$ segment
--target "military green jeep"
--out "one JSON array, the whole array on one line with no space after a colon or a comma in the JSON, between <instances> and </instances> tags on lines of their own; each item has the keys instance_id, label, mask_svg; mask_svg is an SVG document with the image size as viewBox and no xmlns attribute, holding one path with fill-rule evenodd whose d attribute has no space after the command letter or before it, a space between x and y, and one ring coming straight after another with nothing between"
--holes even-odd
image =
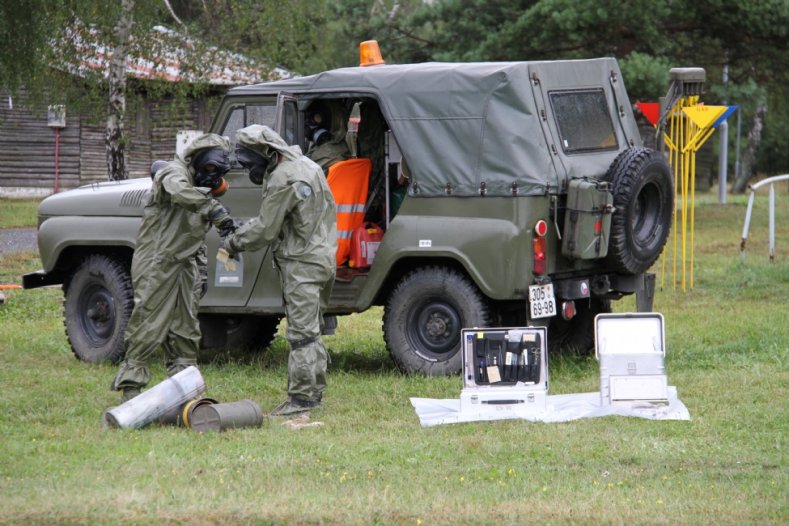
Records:
<instances>
[{"instance_id":1,"label":"military green jeep","mask_svg":"<svg viewBox=\"0 0 789 526\"><path fill-rule=\"evenodd\" d=\"M257 123L269 125L305 152L311 147L310 109L317 101L340 110L349 123L345 141L352 156L371 160L361 224L347 230L354 250L367 250L365 259L339 263L328 316L340 316L383 305L383 333L391 356L403 372L442 375L461 371L460 332L463 327L547 325L550 348L586 352L593 348L593 318L624 295L636 293L639 309L650 310L655 276L646 272L658 257L667 238L673 210L673 180L664 155L643 146L616 60L604 58L588 60L494 63L433 63L346 68L309 76L230 89L219 108L210 131L233 138L238 128ZM91 362L123 358L123 334L133 303L129 268L150 179L144 178L86 186L46 198L40 206L38 242L44 269L24 277L25 288L63 284L67 337L77 357ZM280 284L269 249L243 254L235 273L216 263L218 236L212 231L208 235L209 288L199 308L204 348L267 347L284 313ZM238 166L227 175L231 188L221 201L241 220L258 215L261 192ZM371 239L357 233L381 229L383 236Z\"/></svg>"}]
</instances>

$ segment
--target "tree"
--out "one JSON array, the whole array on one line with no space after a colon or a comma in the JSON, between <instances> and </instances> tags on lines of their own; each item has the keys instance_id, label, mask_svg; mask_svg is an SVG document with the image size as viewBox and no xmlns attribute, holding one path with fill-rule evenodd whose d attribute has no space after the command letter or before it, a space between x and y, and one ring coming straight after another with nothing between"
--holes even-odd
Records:
<instances>
[{"instance_id":1,"label":"tree","mask_svg":"<svg viewBox=\"0 0 789 526\"><path fill-rule=\"evenodd\" d=\"M126 107L126 63L130 42L134 12L134 0L121 0L121 10L113 34L115 38L109 66L108 81L109 102L106 136L108 174L110 180L128 179L128 172L125 161L125 148L124 127Z\"/></svg>"},{"instance_id":2,"label":"tree","mask_svg":"<svg viewBox=\"0 0 789 526\"><path fill-rule=\"evenodd\" d=\"M0 87L12 93L18 93L23 87L31 103L47 100L79 108L96 104L99 93L103 91L107 110L106 143L108 179L126 179L124 124L126 108L126 58L134 32L134 19L140 19L144 28L158 18L158 0L123 0L119 3L112 0L98 0L91 2L80 2L76 0L33 0L26 2L3 0L0 6L4 16L1 24ZM94 39L109 43L110 56L107 72L95 72L79 67L85 58L86 43Z\"/></svg>"},{"instance_id":3,"label":"tree","mask_svg":"<svg viewBox=\"0 0 789 526\"><path fill-rule=\"evenodd\" d=\"M0 0L0 75L0 87L15 94L25 85L33 95L40 90L49 75L50 61L53 55L49 42L66 23L66 18L62 3L56 0L30 0L26 2L11 0Z\"/></svg>"},{"instance_id":4,"label":"tree","mask_svg":"<svg viewBox=\"0 0 789 526\"><path fill-rule=\"evenodd\" d=\"M328 16L326 0L292 0L285 2L270 0L204 0L200 2L189 0L169 0L170 11L169 15L179 26L205 43L241 53L260 62L283 67L301 74L325 70L331 61L331 46L326 45Z\"/></svg>"},{"instance_id":5,"label":"tree","mask_svg":"<svg viewBox=\"0 0 789 526\"><path fill-rule=\"evenodd\" d=\"M180 58L184 76L204 72L211 45L242 53L264 64L280 65L299 74L325 69L333 49L323 44L327 16L325 0L296 0L285 2L270 0L204 0L197 2L186 0L40 0L0 0L0 89L15 95L23 90L30 103L64 104L73 109L106 107L106 135L108 178L121 179L126 177L124 122L127 106L134 102L135 92L127 92L126 56L131 52L149 51L151 56L156 56L155 42L151 40L151 30L155 25L176 26L180 32L190 35L191 52ZM145 88L172 93L180 100L208 89L207 84L194 83L151 83ZM82 67L86 53L96 53L88 44L96 45L103 54L109 49L107 68L99 71Z\"/></svg>"},{"instance_id":6,"label":"tree","mask_svg":"<svg viewBox=\"0 0 789 526\"><path fill-rule=\"evenodd\" d=\"M701 66L707 70L708 95L704 98L707 103L719 103L721 71L725 63L729 67L730 91L754 84L763 91L765 104L752 104L750 99L743 101L750 123L749 150L755 157L746 167L745 181L751 177L750 169L759 164L758 153L762 129L777 134L788 127L784 122L766 126L767 108L783 107L789 73L789 61L785 49L789 34L789 3L785 0L766 0L758 2L733 2L721 0L440 0L417 2L338 0L338 4L355 6L345 14L359 11L362 4L369 7L366 20L346 23L346 31L355 36L354 30L364 28L368 37L378 37L387 58L396 62L445 61L530 60L611 56L618 57L632 99L653 100L665 93L668 67ZM777 140L784 147L772 148L773 152L789 152L786 136L774 138L768 135L767 142L773 146ZM371 17L375 7L386 4L392 17ZM789 154L783 153L785 164L789 162Z\"/></svg>"}]
</instances>

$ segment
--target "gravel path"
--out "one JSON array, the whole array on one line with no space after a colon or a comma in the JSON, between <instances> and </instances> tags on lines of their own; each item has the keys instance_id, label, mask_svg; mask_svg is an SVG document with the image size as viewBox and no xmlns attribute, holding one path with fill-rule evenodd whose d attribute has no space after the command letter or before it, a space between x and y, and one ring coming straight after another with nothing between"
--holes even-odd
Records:
<instances>
[{"instance_id":1,"label":"gravel path","mask_svg":"<svg viewBox=\"0 0 789 526\"><path fill-rule=\"evenodd\" d=\"M38 250L37 241L37 233L35 228L13 228L9 229L0 229L0 255L20 251L32 251L36 252Z\"/></svg>"}]
</instances>

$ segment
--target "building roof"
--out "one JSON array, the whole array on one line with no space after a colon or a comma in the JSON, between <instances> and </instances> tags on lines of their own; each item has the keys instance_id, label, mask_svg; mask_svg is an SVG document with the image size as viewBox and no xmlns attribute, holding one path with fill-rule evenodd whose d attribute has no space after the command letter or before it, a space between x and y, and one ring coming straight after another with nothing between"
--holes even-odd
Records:
<instances>
[{"instance_id":1,"label":"building roof","mask_svg":"<svg viewBox=\"0 0 789 526\"><path fill-rule=\"evenodd\" d=\"M126 70L130 77L147 80L161 80L171 82L204 83L221 86L241 85L290 78L295 75L281 67L271 67L253 60L243 55L203 44L198 40L162 26L154 26L145 41L138 39L132 41L128 55ZM92 27L82 26L68 30L64 47L74 49L80 57L78 64L61 53L63 68L82 76L88 76L92 73L100 73L103 77L107 77L112 48L102 39L98 30Z\"/></svg>"}]
</instances>

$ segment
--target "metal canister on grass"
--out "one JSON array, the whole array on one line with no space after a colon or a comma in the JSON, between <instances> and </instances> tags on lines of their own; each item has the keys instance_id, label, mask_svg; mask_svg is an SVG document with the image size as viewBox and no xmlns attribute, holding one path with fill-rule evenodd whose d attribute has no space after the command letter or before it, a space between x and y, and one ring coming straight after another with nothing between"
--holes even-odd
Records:
<instances>
[{"instance_id":1,"label":"metal canister on grass","mask_svg":"<svg viewBox=\"0 0 789 526\"><path fill-rule=\"evenodd\" d=\"M175 407L179 407L186 402L197 397L206 390L206 385L197 367L191 365L185 369L119 406L106 410L102 417L106 426L125 429L134 429L141 428L160 417Z\"/></svg>"},{"instance_id":2,"label":"metal canister on grass","mask_svg":"<svg viewBox=\"0 0 789 526\"><path fill-rule=\"evenodd\" d=\"M263 420L263 415L259 405L250 400L243 400L238 402L217 404L206 404L195 407L190 417L190 428L196 432L215 431L222 431L228 429L259 426Z\"/></svg>"},{"instance_id":3,"label":"metal canister on grass","mask_svg":"<svg viewBox=\"0 0 789 526\"><path fill-rule=\"evenodd\" d=\"M188 402L182 406L181 417L184 427L191 428L194 411L199 407L206 405L218 404L218 401L210 398L204 398L200 399L194 400Z\"/></svg>"},{"instance_id":4,"label":"metal canister on grass","mask_svg":"<svg viewBox=\"0 0 789 526\"><path fill-rule=\"evenodd\" d=\"M197 405L211 404L215 404L219 402L211 398L196 398L178 406L174 407L157 419L157 423L164 425L173 425L185 427L189 427L189 424L191 413Z\"/></svg>"}]
</instances>

